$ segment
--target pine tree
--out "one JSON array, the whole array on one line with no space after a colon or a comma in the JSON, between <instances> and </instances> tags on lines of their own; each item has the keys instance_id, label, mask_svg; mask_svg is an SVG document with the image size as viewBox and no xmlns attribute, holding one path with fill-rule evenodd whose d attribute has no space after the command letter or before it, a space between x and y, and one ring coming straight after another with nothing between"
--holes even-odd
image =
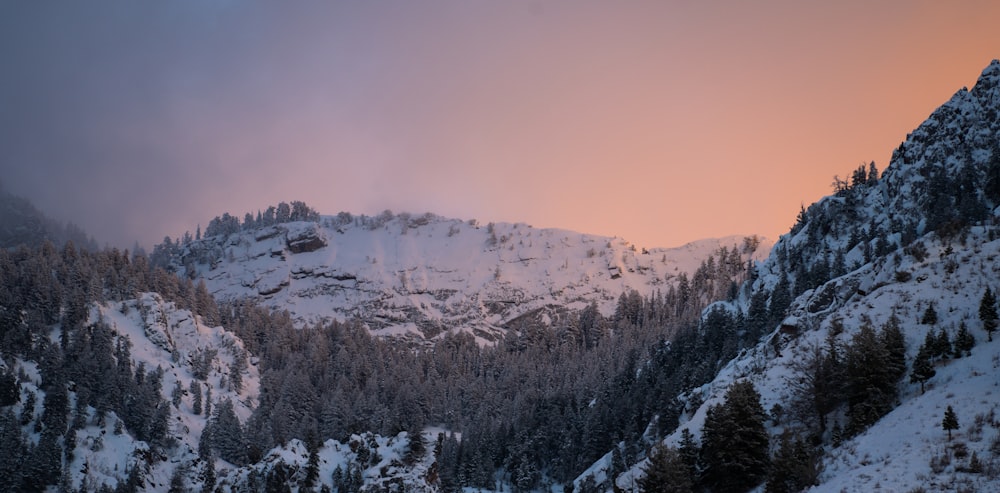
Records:
<instances>
[{"instance_id":1,"label":"pine tree","mask_svg":"<svg viewBox=\"0 0 1000 493\"><path fill-rule=\"evenodd\" d=\"M658 445L653 449L648 462L643 468L644 475L637 481L642 493L689 493L693 491L693 481L687 466L676 449Z\"/></svg>"},{"instance_id":2,"label":"pine tree","mask_svg":"<svg viewBox=\"0 0 1000 493\"><path fill-rule=\"evenodd\" d=\"M404 462L411 465L416 463L423 457L426 452L426 442L421 431L415 430L408 433L409 441L408 446L404 455Z\"/></svg>"},{"instance_id":3,"label":"pine tree","mask_svg":"<svg viewBox=\"0 0 1000 493\"><path fill-rule=\"evenodd\" d=\"M938 318L933 302L929 303L922 316L921 320L921 324L930 325L936 325Z\"/></svg>"},{"instance_id":4,"label":"pine tree","mask_svg":"<svg viewBox=\"0 0 1000 493\"><path fill-rule=\"evenodd\" d=\"M867 181L868 179L868 185L873 185L877 184L879 177L879 173L875 162L871 161L869 165L868 172Z\"/></svg>"},{"instance_id":5,"label":"pine tree","mask_svg":"<svg viewBox=\"0 0 1000 493\"><path fill-rule=\"evenodd\" d=\"M710 408L705 420L703 432L702 458L705 483L716 492L729 493L742 492L758 484L765 477L769 464L769 438L765 426L766 414L760 402L760 396L751 382L745 380L734 383L727 392L724 403Z\"/></svg>"},{"instance_id":6,"label":"pine tree","mask_svg":"<svg viewBox=\"0 0 1000 493\"><path fill-rule=\"evenodd\" d=\"M818 483L819 469L819 456L811 450L804 440L797 437L793 439L786 434L782 437L780 446L773 460L765 491L767 493L793 493L805 490Z\"/></svg>"},{"instance_id":7,"label":"pine tree","mask_svg":"<svg viewBox=\"0 0 1000 493\"><path fill-rule=\"evenodd\" d=\"M189 490L188 489L185 484L185 475L187 474L188 468L186 464L180 464L172 473L169 485L168 493L183 493Z\"/></svg>"},{"instance_id":8,"label":"pine tree","mask_svg":"<svg viewBox=\"0 0 1000 493\"><path fill-rule=\"evenodd\" d=\"M214 461L213 459L209 459L203 461L202 478L203 482L201 491L204 493L210 493L214 491L217 479Z\"/></svg>"},{"instance_id":9,"label":"pine tree","mask_svg":"<svg viewBox=\"0 0 1000 493\"><path fill-rule=\"evenodd\" d=\"M206 389L205 396L203 404L203 410L205 415L207 416L211 415L212 411L212 389L210 385Z\"/></svg>"},{"instance_id":10,"label":"pine tree","mask_svg":"<svg viewBox=\"0 0 1000 493\"><path fill-rule=\"evenodd\" d=\"M196 415L202 414L202 397L201 384L196 380L192 380L189 386L189 390L192 395L192 412Z\"/></svg>"},{"instance_id":11,"label":"pine tree","mask_svg":"<svg viewBox=\"0 0 1000 493\"><path fill-rule=\"evenodd\" d=\"M181 402L183 394L183 388L180 380L176 379L174 387L171 394L171 402L175 408L179 409Z\"/></svg>"},{"instance_id":12,"label":"pine tree","mask_svg":"<svg viewBox=\"0 0 1000 493\"><path fill-rule=\"evenodd\" d=\"M14 414L11 407L5 407L0 412L0 491L18 491L21 487L22 475L26 468L24 462L29 457L29 449L26 443L17 418Z\"/></svg>"},{"instance_id":13,"label":"pine tree","mask_svg":"<svg viewBox=\"0 0 1000 493\"><path fill-rule=\"evenodd\" d=\"M942 428L948 432L948 438L950 442L952 435L952 430L957 430L959 427L957 416L950 404L946 409L942 423Z\"/></svg>"},{"instance_id":14,"label":"pine tree","mask_svg":"<svg viewBox=\"0 0 1000 493\"><path fill-rule=\"evenodd\" d=\"M62 450L58 442L59 434L53 430L47 429L41 435L38 445L31 450L30 456L25 462L25 469L22 473L25 491L43 491L47 485L55 485L60 479L62 472Z\"/></svg>"},{"instance_id":15,"label":"pine tree","mask_svg":"<svg viewBox=\"0 0 1000 493\"><path fill-rule=\"evenodd\" d=\"M953 351L953 347L949 336L943 327L939 329L935 339L935 354L945 359L951 356Z\"/></svg>"},{"instance_id":16,"label":"pine tree","mask_svg":"<svg viewBox=\"0 0 1000 493\"><path fill-rule=\"evenodd\" d=\"M309 455L307 463L303 485L306 488L313 488L319 476L319 445L314 438L313 440L308 440L309 444Z\"/></svg>"},{"instance_id":17,"label":"pine tree","mask_svg":"<svg viewBox=\"0 0 1000 493\"><path fill-rule=\"evenodd\" d=\"M214 446L213 439L213 421L209 420L204 427L199 438L198 449L199 458L203 460L212 460L214 457L213 450Z\"/></svg>"},{"instance_id":18,"label":"pine tree","mask_svg":"<svg viewBox=\"0 0 1000 493\"><path fill-rule=\"evenodd\" d=\"M921 393L924 393L924 383L936 375L936 371L930 360L930 355L925 346L921 346L912 368L910 381L913 383L919 382L921 386Z\"/></svg>"},{"instance_id":19,"label":"pine tree","mask_svg":"<svg viewBox=\"0 0 1000 493\"><path fill-rule=\"evenodd\" d=\"M218 450L220 458L239 466L246 464L246 443L241 423L235 413L232 402L228 399L224 399L217 406L212 422L211 446Z\"/></svg>"},{"instance_id":20,"label":"pine tree","mask_svg":"<svg viewBox=\"0 0 1000 493\"><path fill-rule=\"evenodd\" d=\"M998 315L996 306L997 301L991 289L987 287L981 300L979 311L979 317L983 324L983 328L988 332L988 341L992 341L992 334L996 329L998 325Z\"/></svg>"},{"instance_id":21,"label":"pine tree","mask_svg":"<svg viewBox=\"0 0 1000 493\"><path fill-rule=\"evenodd\" d=\"M900 328L899 319L893 314L889 319L882 327L879 337L887 353L886 366L887 375L891 379L893 383L897 382L905 376L906 370L906 347L905 338Z\"/></svg>"},{"instance_id":22,"label":"pine tree","mask_svg":"<svg viewBox=\"0 0 1000 493\"><path fill-rule=\"evenodd\" d=\"M850 420L847 429L848 433L852 435L859 433L877 421L891 409L898 393L897 385L899 379L905 372L905 365L901 374L897 369L894 354L899 348L891 350L886 345L886 336L877 336L870 324L863 324L854 335L845 355L849 411Z\"/></svg>"},{"instance_id":23,"label":"pine tree","mask_svg":"<svg viewBox=\"0 0 1000 493\"><path fill-rule=\"evenodd\" d=\"M682 431L678 451L681 459L688 468L689 472L689 477L695 480L698 476L698 461L700 453L700 448L695 441L690 429L686 428Z\"/></svg>"},{"instance_id":24,"label":"pine tree","mask_svg":"<svg viewBox=\"0 0 1000 493\"><path fill-rule=\"evenodd\" d=\"M929 330L926 334L921 349L926 350L929 359L935 359L941 356L941 355L937 353L938 346L937 342L937 338L934 333L933 330Z\"/></svg>"},{"instance_id":25,"label":"pine tree","mask_svg":"<svg viewBox=\"0 0 1000 493\"><path fill-rule=\"evenodd\" d=\"M769 325L773 327L783 318L792 300L790 285L787 275L782 275L771 294L771 298L768 309Z\"/></svg>"},{"instance_id":26,"label":"pine tree","mask_svg":"<svg viewBox=\"0 0 1000 493\"><path fill-rule=\"evenodd\" d=\"M9 371L5 368L0 369L0 407L10 406L17 403L20 397L20 388L15 377L14 373Z\"/></svg>"},{"instance_id":27,"label":"pine tree","mask_svg":"<svg viewBox=\"0 0 1000 493\"><path fill-rule=\"evenodd\" d=\"M954 346L954 357L959 358L969 354L976 343L974 336L969 332L964 320L960 324L958 333L956 336Z\"/></svg>"}]
</instances>

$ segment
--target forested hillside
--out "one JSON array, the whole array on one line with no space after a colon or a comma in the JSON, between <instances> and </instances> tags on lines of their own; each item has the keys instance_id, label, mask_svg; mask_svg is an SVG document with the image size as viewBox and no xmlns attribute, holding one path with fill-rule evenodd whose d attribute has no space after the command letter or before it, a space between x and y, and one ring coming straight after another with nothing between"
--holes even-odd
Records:
<instances>
[{"instance_id":1,"label":"forested hillside","mask_svg":"<svg viewBox=\"0 0 1000 493\"><path fill-rule=\"evenodd\" d=\"M657 414L668 430L678 411L673 395L693 382L704 382L754 336L734 331L735 320L721 312L702 325L696 319L701 307L720 296L740 297L739 281L753 275L753 265L741 259L735 247L721 247L702 261L689 280L685 272L678 275L678 289L641 295L635 291L621 292L607 317L592 303L579 310L564 307L545 320L522 316L495 344L484 345L467 331L444 335L436 344L422 349L373 335L360 320L301 326L286 312L275 312L244 299L217 304L204 285L153 266L146 257L112 249L92 252L45 242L39 246L0 251L3 317L4 444L10 452L5 486L30 489L51 485L88 491L113 488L124 491L222 487L239 491L311 484L356 489L393 480L447 491L464 486L490 487L498 482L524 489L568 481L618 442L635 443L618 462L636 459L648 422ZM297 449L339 466L320 479L280 451ZM687 353L682 357L669 343L676 336ZM371 455L378 449L396 459Z\"/></svg>"},{"instance_id":2,"label":"forested hillside","mask_svg":"<svg viewBox=\"0 0 1000 493\"><path fill-rule=\"evenodd\" d=\"M901 143L881 177L874 163L857 167L847 180L835 178L833 194L802 210L794 227L780 239L754 282L748 306L726 301L708 309L746 310L749 323L771 313L764 340L729 363L713 381L680 397L694 403L681 418L682 424L655 451L625 474L612 476L619 487L637 483L661 492L653 484L675 483L718 491L746 491L764 483L766 491L878 491L993 491L1000 485L1000 426L992 397L996 370L996 290L1000 282L1000 240L1000 62L993 61L971 90L962 89ZM585 477L608 477L606 464L598 463ZM961 427L956 415L967 416Z\"/></svg>"}]
</instances>

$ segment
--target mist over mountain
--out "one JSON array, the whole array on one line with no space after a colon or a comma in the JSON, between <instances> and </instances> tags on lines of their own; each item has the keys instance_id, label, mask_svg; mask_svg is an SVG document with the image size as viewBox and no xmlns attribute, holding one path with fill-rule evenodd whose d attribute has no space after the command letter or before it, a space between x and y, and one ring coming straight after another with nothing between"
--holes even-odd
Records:
<instances>
[{"instance_id":1,"label":"mist over mountain","mask_svg":"<svg viewBox=\"0 0 1000 493\"><path fill-rule=\"evenodd\" d=\"M960 90L905 139L884 171L867 163L834 180L834 193L805 208L773 248L756 236L700 241L678 249L637 249L624 240L529 226L406 214L323 216L301 202L283 203L242 219L225 213L191 235L157 245L149 256L54 241L47 225L26 201L10 198L10 236L24 247L0 249L0 489L7 491L575 491L992 491L1000 489L1000 421L995 400L1000 239L1000 61L992 61L973 88Z\"/></svg>"},{"instance_id":2,"label":"mist over mountain","mask_svg":"<svg viewBox=\"0 0 1000 493\"><path fill-rule=\"evenodd\" d=\"M97 243L80 228L72 223L64 223L48 217L36 209L30 201L7 191L0 184L0 248L14 248L20 246L37 247L47 240L60 246L70 240L80 247L95 251L98 247Z\"/></svg>"}]
</instances>

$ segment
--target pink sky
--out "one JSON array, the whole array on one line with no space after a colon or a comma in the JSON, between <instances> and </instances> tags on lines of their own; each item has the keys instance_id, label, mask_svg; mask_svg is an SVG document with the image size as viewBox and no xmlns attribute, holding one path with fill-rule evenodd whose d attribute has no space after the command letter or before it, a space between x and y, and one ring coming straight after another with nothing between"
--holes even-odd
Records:
<instances>
[{"instance_id":1,"label":"pink sky","mask_svg":"<svg viewBox=\"0 0 1000 493\"><path fill-rule=\"evenodd\" d=\"M0 6L0 59L16 76L0 85L0 106L14 107L0 118L0 155L6 188L35 200L46 213L81 224L102 242L129 246L134 238L148 245L168 234L175 237L225 211L241 215L280 201L305 200L323 213L431 212L457 218L516 222L626 238L639 246L673 246L704 237L757 233L774 239L791 227L799 208L829 193L832 179L872 160L883 170L893 149L938 106L963 86L971 86L991 59L1000 57L1000 3L990 1L750 2L458 1L288 4L178 2L154 7L99 2L72 9Z\"/></svg>"}]
</instances>

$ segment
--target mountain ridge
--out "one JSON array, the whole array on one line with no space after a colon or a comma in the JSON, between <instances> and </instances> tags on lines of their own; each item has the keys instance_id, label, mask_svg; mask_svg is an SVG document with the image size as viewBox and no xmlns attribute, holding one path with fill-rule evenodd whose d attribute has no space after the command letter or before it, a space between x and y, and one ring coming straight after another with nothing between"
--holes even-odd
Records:
<instances>
[{"instance_id":1,"label":"mountain ridge","mask_svg":"<svg viewBox=\"0 0 1000 493\"><path fill-rule=\"evenodd\" d=\"M175 249L169 260L180 275L204 280L210 291L221 300L251 299L275 309L287 309L301 325L356 318L363 320L375 334L415 339L433 339L449 329L466 330L486 342L495 341L514 321L558 307L579 310L594 302L604 314L612 312L619 295L634 288L646 296L677 284L682 276L690 279L708 256L726 254L733 275L752 259L759 260L770 244L758 236L699 240L676 248L638 249L623 239L583 234L561 229L537 229L522 223L479 223L435 216L385 213L375 218L345 214L317 217L315 221L292 221L197 239Z\"/></svg>"},{"instance_id":2,"label":"mountain ridge","mask_svg":"<svg viewBox=\"0 0 1000 493\"><path fill-rule=\"evenodd\" d=\"M769 304L787 305L780 322L767 331L758 344L729 361L714 380L678 397L687 404L679 425L662 443L671 447L683 447L685 431L698 437L713 409L725 402L724 394L736 381L751 381L759 391L763 408L769 411L767 429L773 444L781 437L803 436L820 445L812 476L800 484L810 491L984 491L997 490L1000 435L995 415L998 405L988 398L996 384L983 377L996 371L995 351L1000 341L992 341L981 318L985 290L1000 284L996 260L1000 248L1000 61L992 60L971 90L963 88L938 108L900 144L882 177L870 178L875 166L858 168L850 181L835 179L835 192L804 209L790 232L780 237L752 284L754 293L767 297ZM842 438L829 427L817 430L779 412L793 412L803 396L795 391L804 377L802 363L834 346L846 350L860 341L865 327L898 325L905 340L905 378L895 384L897 399L880 418ZM954 340L963 329L971 333L976 345L966 353L938 357L924 392L925 376L911 376L916 361L932 339ZM586 479L623 488L641 479L650 463L647 457L619 475L613 475L610 454L576 479L577 486ZM853 404L844 400L821 416L841 427L854 423ZM946 407L966 417L955 444L941 428ZM754 311L752 298L717 304L730 310ZM768 490L784 491L782 485L768 483Z\"/></svg>"}]
</instances>

